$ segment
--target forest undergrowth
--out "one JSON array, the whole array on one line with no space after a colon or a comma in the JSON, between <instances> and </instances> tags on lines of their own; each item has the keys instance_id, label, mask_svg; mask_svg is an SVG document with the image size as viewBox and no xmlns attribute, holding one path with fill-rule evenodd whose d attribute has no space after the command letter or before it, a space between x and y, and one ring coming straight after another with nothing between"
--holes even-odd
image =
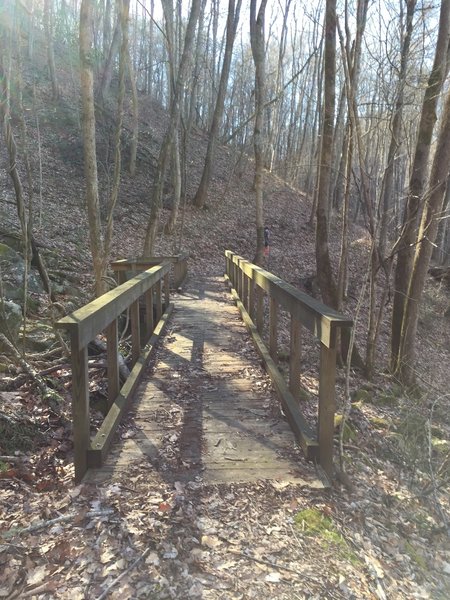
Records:
<instances>
[{"instance_id":1,"label":"forest undergrowth","mask_svg":"<svg viewBox=\"0 0 450 600\"><path fill-rule=\"evenodd\" d=\"M56 303L40 290L29 293L31 299L26 357L34 372L30 373L3 351L0 399L0 597L5 598L285 598L448 598L450 593L449 500L450 462L450 419L448 415L450 321L444 317L449 293L445 286L429 278L418 331L418 387L407 393L387 372L388 354L389 306L381 330L376 374L370 383L357 370L350 373L352 405L344 434L344 461L349 478L322 492L268 481L215 487L198 482L169 484L139 464L122 480L114 480L100 486L73 484L70 402L70 363L51 327L52 320L91 299L92 282L84 197L82 150L79 140L79 118L69 84L55 108L42 91L40 145L34 120L27 124L34 171L42 164L42 202L35 196L34 234L56 289ZM198 210L189 204L199 180L207 138L195 130L188 151L186 182L187 201L183 229L170 236L163 234L164 220L168 217L171 189L168 185L156 253L164 256L180 249L189 255L189 278L224 274L224 250L231 249L252 261L255 241L252 191L253 161L225 146L218 150L208 204ZM312 199L266 172L265 179L265 220L271 231L271 249L267 269L312 295L316 294L314 233L308 225ZM124 173L116 215L112 258L136 256L141 252L156 153L167 119L162 109L142 95L137 176ZM353 314L366 273L370 242L362 225L352 224L347 314ZM305 337L302 383L311 397L305 404L305 413L314 418L317 388L317 350L313 341ZM0 206L3 238L17 227L11 186L4 174L4 198ZM110 128L106 119L98 125L102 189L108 189ZM104 394L104 363L94 357L91 366L93 396L100 400ZM364 347L368 304L364 302L356 327L356 344ZM337 217L329 236L335 263L339 252L339 221ZM343 369L338 374L338 414L344 401L345 377ZM54 394L43 398L32 375L38 376ZM280 345L286 344L288 324L282 315ZM127 421L119 432L125 437L131 426ZM7 155L0 153L3 173Z\"/></svg>"}]
</instances>

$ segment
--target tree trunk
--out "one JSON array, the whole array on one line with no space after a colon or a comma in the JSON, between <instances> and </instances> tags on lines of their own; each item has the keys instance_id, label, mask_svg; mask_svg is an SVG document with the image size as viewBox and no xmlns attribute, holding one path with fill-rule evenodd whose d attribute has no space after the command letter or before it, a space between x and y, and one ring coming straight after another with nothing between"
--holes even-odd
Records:
<instances>
[{"instance_id":1,"label":"tree trunk","mask_svg":"<svg viewBox=\"0 0 450 600\"><path fill-rule=\"evenodd\" d=\"M172 156L173 184L173 200L171 213L165 227L165 233L170 234L174 231L178 215L181 196L181 172L180 149L179 136L178 131L175 131L174 135Z\"/></svg>"},{"instance_id":2,"label":"tree trunk","mask_svg":"<svg viewBox=\"0 0 450 600\"><path fill-rule=\"evenodd\" d=\"M263 264L264 241L264 220L263 197L263 172L264 152L263 139L264 117L265 87L265 55L264 32L265 11L267 0L261 0L258 12L256 10L256 0L251 0L250 9L250 32L252 53L255 66L255 109L254 142L255 169L254 182L256 201L256 250L254 262L259 265Z\"/></svg>"},{"instance_id":3,"label":"tree trunk","mask_svg":"<svg viewBox=\"0 0 450 600\"><path fill-rule=\"evenodd\" d=\"M242 0L238 0L235 6L235 0L229 0L226 36L226 43L222 69L217 97L208 138L208 142L205 161L201 179L199 186L193 200L193 204L200 208L205 204L207 198L214 160L216 147L220 124L222 118L232 56L233 47L237 28Z\"/></svg>"},{"instance_id":4,"label":"tree trunk","mask_svg":"<svg viewBox=\"0 0 450 600\"><path fill-rule=\"evenodd\" d=\"M429 185L415 249L413 266L404 306L404 314L401 331L400 346L398 361L398 372L403 383L410 385L414 383L415 375L415 346L420 304L439 223L438 217L445 197L445 190L450 168L450 92L448 92L439 133L434 159L429 180Z\"/></svg>"},{"instance_id":5,"label":"tree trunk","mask_svg":"<svg viewBox=\"0 0 450 600\"><path fill-rule=\"evenodd\" d=\"M132 93L132 135L130 145L130 150L129 171L132 176L134 176L136 171L136 164L139 130L139 111L138 96L136 82L136 77L132 65L130 53L128 50L127 57L127 63L128 71Z\"/></svg>"},{"instance_id":6,"label":"tree trunk","mask_svg":"<svg viewBox=\"0 0 450 600\"><path fill-rule=\"evenodd\" d=\"M386 247L389 229L393 218L393 200L394 168L400 146L400 140L402 124L404 99L404 90L406 82L407 69L411 39L413 30L413 20L415 8L417 0L407 0L407 9L405 33L401 50L400 67L397 98L395 104L395 110L391 122L391 138L389 147L387 163L382 182L381 213L381 221L379 239L380 256L384 258L386 251Z\"/></svg>"},{"instance_id":7,"label":"tree trunk","mask_svg":"<svg viewBox=\"0 0 450 600\"><path fill-rule=\"evenodd\" d=\"M110 46L108 55L105 61L100 87L99 96L101 102L104 102L109 92L113 73L113 67L115 58L119 50L121 35L120 12L119 13L117 19L112 41ZM120 0L117 0L120 4Z\"/></svg>"},{"instance_id":8,"label":"tree trunk","mask_svg":"<svg viewBox=\"0 0 450 600\"><path fill-rule=\"evenodd\" d=\"M317 199L316 220L316 255L317 275L324 303L336 309L338 305L337 291L329 253L328 234L329 189L331 177L332 155L332 148L334 132L335 94L336 66L336 0L326 0L325 23L324 72L324 86L323 119Z\"/></svg>"},{"instance_id":9,"label":"tree trunk","mask_svg":"<svg viewBox=\"0 0 450 600\"><path fill-rule=\"evenodd\" d=\"M92 40L94 0L82 0L80 11L80 65L81 87L82 117L82 129L84 152L84 169L86 184L86 200L91 249L95 281L95 292L96 296L103 294L106 289L103 279L106 269L104 258L104 249L101 225L98 186L96 147L93 75L92 52Z\"/></svg>"},{"instance_id":10,"label":"tree trunk","mask_svg":"<svg viewBox=\"0 0 450 600\"><path fill-rule=\"evenodd\" d=\"M149 256L152 254L158 228L164 182L170 158L170 150L175 132L179 124L180 114L180 104L184 85L186 80L191 57L194 40L195 29L198 19L200 11L201 0L193 0L185 36L184 45L176 82L173 86L173 93L171 103L169 127L166 133L159 153L157 175L153 190L150 215L146 230L143 248L143 256ZM164 0L163 5L165 11L166 25L172 17L171 3Z\"/></svg>"},{"instance_id":11,"label":"tree trunk","mask_svg":"<svg viewBox=\"0 0 450 600\"><path fill-rule=\"evenodd\" d=\"M391 342L391 367L394 372L400 368L399 357L403 325L404 308L410 279L417 228L421 215L433 130L437 119L436 108L448 68L447 59L447 53L449 44L450 22L450 0L442 0L440 12L439 29L434 61L423 102L415 151L403 221L403 228L398 245L397 265L395 272L395 286L392 321Z\"/></svg>"},{"instance_id":12,"label":"tree trunk","mask_svg":"<svg viewBox=\"0 0 450 600\"><path fill-rule=\"evenodd\" d=\"M52 9L50 5L50 0L44 0L44 25L47 47L47 54L49 70L52 87L52 94L55 101L59 96L59 88L56 75L55 61L53 43L53 26Z\"/></svg>"}]
</instances>

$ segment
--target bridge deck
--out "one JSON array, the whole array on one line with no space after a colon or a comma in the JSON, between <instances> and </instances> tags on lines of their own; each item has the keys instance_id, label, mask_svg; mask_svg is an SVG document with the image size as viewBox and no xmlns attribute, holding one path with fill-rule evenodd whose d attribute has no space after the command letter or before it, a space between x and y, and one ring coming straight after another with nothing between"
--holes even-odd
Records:
<instances>
[{"instance_id":1,"label":"bridge deck","mask_svg":"<svg viewBox=\"0 0 450 600\"><path fill-rule=\"evenodd\" d=\"M323 487L312 465L307 463L295 445L293 433L278 409L278 403L271 390L238 311L225 288L222 278L209 278L193 283L185 293L175 298L175 309L165 338L158 352L155 365L150 367L138 389L127 429L122 428L120 439L115 442L103 468L87 472L86 480L100 482L114 475L123 475L137 463L149 465L165 479L175 481L200 479L212 483L253 481L267 478L304 484L313 487Z\"/></svg>"}]
</instances>

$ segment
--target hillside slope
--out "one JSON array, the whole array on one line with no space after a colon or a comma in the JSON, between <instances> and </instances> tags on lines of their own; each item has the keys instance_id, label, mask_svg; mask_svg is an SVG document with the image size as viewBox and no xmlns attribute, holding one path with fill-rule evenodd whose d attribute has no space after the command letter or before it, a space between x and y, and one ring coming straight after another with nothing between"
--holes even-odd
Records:
<instances>
[{"instance_id":1,"label":"hillside slope","mask_svg":"<svg viewBox=\"0 0 450 600\"><path fill-rule=\"evenodd\" d=\"M288 565L294 517L300 509L315 509L335 523L340 535L308 536L301 531L293 571L307 553L312 571L298 589L299 597L446 598L449 586L450 558L448 544L450 456L448 402L450 351L450 322L443 317L449 292L429 280L419 330L420 393L411 400L386 372L388 357L389 307L381 330L378 374L370 385L357 372L351 372L350 388L355 402L350 415L350 428L344 442L351 490L337 486L320 497L294 489L281 490L269 484L238 486L225 490L193 488L177 490L159 487L158 482L139 473L128 490L126 481L97 490L71 487L70 379L54 374L54 384L64 397L63 407L46 406L26 383L18 391L0 392L2 411L8 404L16 414L29 414L39 443L10 462L0 462L2 528L25 527L35 516L48 521L71 509L79 516L59 530L45 529L29 541L30 548L47 547L53 554L25 553L22 542L0 545L0 564L8 566L1 594L24 591L30 596L33 588L52 576L45 565L61 562L60 578L68 577L65 592L44 588L45 597L74 597L73 589L87 597L90 587L100 593L99 581L106 585L113 559L101 554L104 540L125 563L111 569L114 576L143 554L137 515L141 495L158 498L152 526L167 537L146 562L159 586L148 591L142 584L142 597L151 592L159 598L203 597L203 588L213 575L193 580L179 574L195 567L201 571L213 556L217 588L211 598L252 598L252 580L263 577L269 597L289 599L289 568L280 575L272 569L278 551ZM27 112L28 142L34 178L34 235L56 286L58 304L68 311L90 299L92 279L84 194L83 164L78 111L78 86L73 74L60 72L65 83L61 100L55 105L50 99L50 87L40 86L36 93L39 134L34 114ZM218 151L208 205L200 211L187 204L181 249L189 254L190 278L223 274L223 251L229 248L252 260L254 253L254 210L251 157L239 162L232 148L221 146ZM269 269L296 286L314 293L314 232L307 226L312 200L268 173L265 178L265 219L272 232ZM141 251L158 148L167 123L167 113L147 97L141 96L140 150L136 177L123 173L119 204L116 211L112 259L139 255ZM192 505L202 507L216 525L228 517L255 533L251 540L253 551L242 582L235 573L232 591L220 587L221 575L229 558L228 550L210 546L206 555L193 554L172 567L173 547L181 554L183 530L176 518L192 518ZM353 315L366 275L369 241L363 227L352 225L348 313ZM188 145L187 198L192 198L199 180L207 141L204 132L194 131ZM0 151L3 191L0 206L2 229L8 231L18 228L12 187L7 175L7 159L3 145ZM105 202L111 167L107 159L114 111L98 122L98 144L102 197ZM314 398L318 355L315 344L306 338L302 380ZM32 321L49 319L50 303L40 290L33 293ZM91 508L114 511L119 529L112 534L107 520L84 522ZM79 587L80 552L72 548L83 548L93 565L104 565L89 579L88 568ZM364 301L357 322L357 344L364 348L367 309ZM157 241L157 254L172 254L175 240L161 232ZM339 254L339 218L331 231L332 256L335 264ZM164 501L181 496L179 513L164 510ZM344 396L344 372L338 374L338 409ZM124 594L134 594L138 583L130 576ZM25 79L25 97L31 98L31 79ZM37 349L33 350L38 369L45 370ZM42 164L42 208L39 197L39 169ZM273 586L280 579L286 586L279 594ZM8 586L18 572L23 583ZM190 527L187 534L196 537L199 528ZM14 454L9 445L0 454ZM45 81L45 68L36 66ZM232 527L224 533L233 540ZM321 585L310 583L313 575ZM267 548L275 538L277 547ZM16 562L9 565L11 551ZM314 568L327 576L319 578ZM165 197L170 200L170 184ZM169 213L164 209L162 223Z\"/></svg>"}]
</instances>

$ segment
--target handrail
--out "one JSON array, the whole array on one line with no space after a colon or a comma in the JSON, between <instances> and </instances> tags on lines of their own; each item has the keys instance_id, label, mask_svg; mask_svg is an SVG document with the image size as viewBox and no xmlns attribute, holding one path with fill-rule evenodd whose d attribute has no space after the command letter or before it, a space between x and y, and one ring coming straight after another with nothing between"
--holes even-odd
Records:
<instances>
[{"instance_id":1,"label":"handrail","mask_svg":"<svg viewBox=\"0 0 450 600\"><path fill-rule=\"evenodd\" d=\"M169 280L170 262L148 269L58 321L56 327L67 330L70 334L72 371L72 400L75 479L78 483L90 466L101 466L123 413L135 388L152 349L172 309L170 302ZM104 331L107 339L107 366L109 411L93 441L90 436L88 356L88 345L96 336ZM118 319L125 310L129 310L131 330L132 356L132 370L124 385L120 389L119 376L118 324ZM142 296L145 302L145 319L141 330L139 303ZM165 311L163 316L161 283L164 287Z\"/></svg>"},{"instance_id":2,"label":"handrail","mask_svg":"<svg viewBox=\"0 0 450 600\"><path fill-rule=\"evenodd\" d=\"M282 403L291 426L308 459L317 459L329 478L333 476L333 445L335 402L336 356L337 334L339 329L352 327L354 321L309 296L266 270L251 263L228 249L225 253L226 261L226 276L229 280L245 323L250 331L256 346L261 355ZM300 389L301 331L302 326L311 331L320 342L319 403L317 433L312 432L299 409ZM291 315L289 374L289 386L285 382L276 365L278 358L277 339L279 306L283 307ZM269 348L267 349L261 336L264 328L264 292L269 297Z\"/></svg>"},{"instance_id":3,"label":"handrail","mask_svg":"<svg viewBox=\"0 0 450 600\"><path fill-rule=\"evenodd\" d=\"M173 265L173 288L176 289L182 286L187 274L187 267L188 253L179 253L181 254L166 256L157 256L119 259L111 263L111 267L115 274L117 280L119 284L123 283L126 279L126 272L134 273L149 269L150 267L160 265L167 262Z\"/></svg>"}]
</instances>

